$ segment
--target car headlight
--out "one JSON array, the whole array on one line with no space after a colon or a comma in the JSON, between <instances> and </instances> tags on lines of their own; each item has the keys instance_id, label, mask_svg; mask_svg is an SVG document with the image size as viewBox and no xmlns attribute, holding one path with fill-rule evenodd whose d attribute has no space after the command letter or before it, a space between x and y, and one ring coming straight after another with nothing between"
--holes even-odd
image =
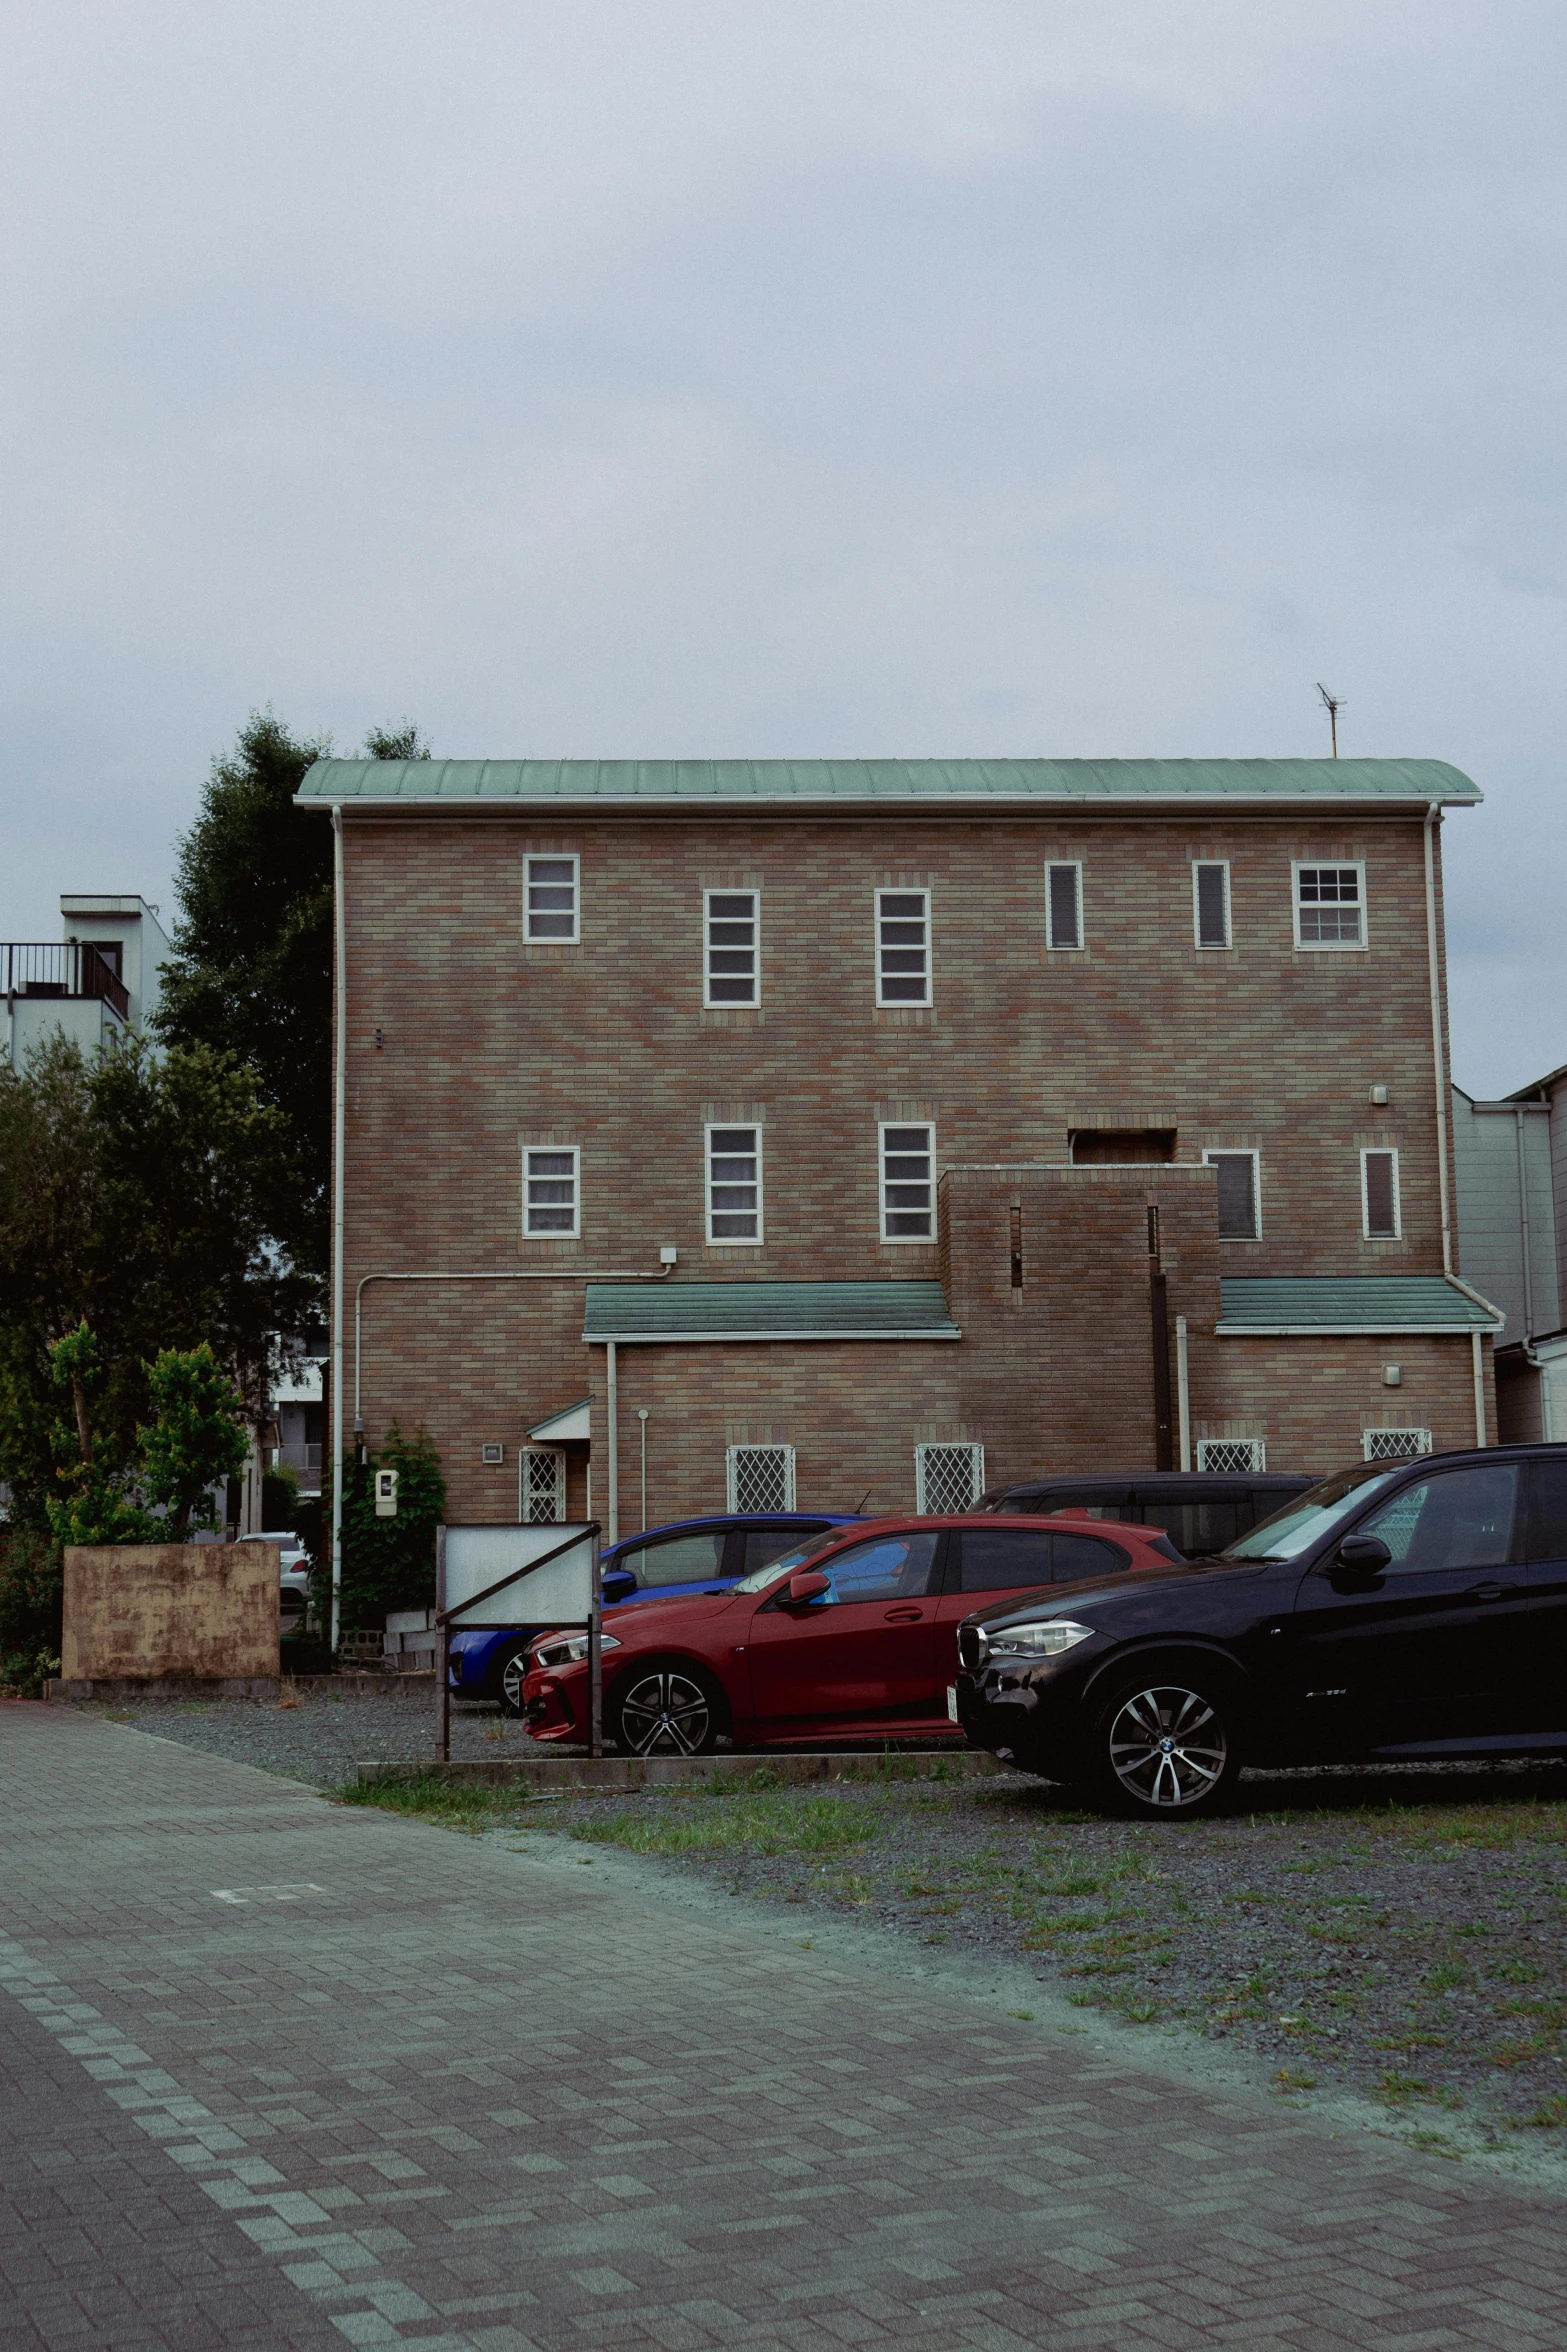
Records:
<instances>
[{"instance_id":1,"label":"car headlight","mask_svg":"<svg viewBox=\"0 0 1567 2352\"><path fill-rule=\"evenodd\" d=\"M1050 1619L1003 1626L990 1634L986 1646L989 1659L1017 1658L1030 1659L1059 1656L1093 1635L1094 1629L1089 1625L1069 1620Z\"/></svg>"},{"instance_id":2,"label":"car headlight","mask_svg":"<svg viewBox=\"0 0 1567 2352\"><path fill-rule=\"evenodd\" d=\"M586 1659L589 1654L589 1634L584 1631L549 1637L535 1644L531 1654L533 1666L540 1668L556 1668ZM617 1638L603 1633L600 1638L601 1653L621 1647Z\"/></svg>"}]
</instances>

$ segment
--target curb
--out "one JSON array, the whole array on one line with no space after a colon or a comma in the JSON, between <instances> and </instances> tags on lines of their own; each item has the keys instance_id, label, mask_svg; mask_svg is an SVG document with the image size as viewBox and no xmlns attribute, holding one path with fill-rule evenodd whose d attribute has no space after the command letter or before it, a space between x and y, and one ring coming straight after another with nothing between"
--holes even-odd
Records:
<instances>
[{"instance_id":1,"label":"curb","mask_svg":"<svg viewBox=\"0 0 1567 2352\"><path fill-rule=\"evenodd\" d=\"M973 1779L1006 1770L987 1752L972 1750L889 1753L761 1753L688 1758L649 1758L561 1756L466 1760L447 1763L361 1760L356 1773L359 1783L439 1780L459 1785L582 1788L632 1791L644 1788L713 1786L751 1781L762 1773L784 1786L841 1780Z\"/></svg>"}]
</instances>

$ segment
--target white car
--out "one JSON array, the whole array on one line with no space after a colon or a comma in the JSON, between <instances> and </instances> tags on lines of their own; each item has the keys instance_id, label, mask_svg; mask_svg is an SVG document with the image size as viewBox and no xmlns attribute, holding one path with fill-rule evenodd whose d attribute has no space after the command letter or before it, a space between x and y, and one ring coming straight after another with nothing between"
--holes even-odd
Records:
<instances>
[{"instance_id":1,"label":"white car","mask_svg":"<svg viewBox=\"0 0 1567 2352\"><path fill-rule=\"evenodd\" d=\"M312 1563L309 1552L293 1531L266 1531L242 1537L241 1542L275 1544L279 1547L281 1579L281 1628L284 1633L293 1633L301 1629L309 1604L309 1586Z\"/></svg>"}]
</instances>

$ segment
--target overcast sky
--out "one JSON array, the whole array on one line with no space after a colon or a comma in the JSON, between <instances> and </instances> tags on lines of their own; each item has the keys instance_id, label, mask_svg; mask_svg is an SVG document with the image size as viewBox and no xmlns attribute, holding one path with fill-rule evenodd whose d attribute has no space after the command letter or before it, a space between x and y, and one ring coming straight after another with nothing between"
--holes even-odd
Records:
<instances>
[{"instance_id":1,"label":"overcast sky","mask_svg":"<svg viewBox=\"0 0 1567 2352\"><path fill-rule=\"evenodd\" d=\"M1563 458L1566 15L1558 1L1030 0L481 0L9 4L5 70L0 740L5 818L0 937L56 937L61 889L140 890L170 911L172 851L215 752L257 704L352 751L368 725L411 714L447 754L1302 754L1327 749L1316 679L1344 695L1344 749L1450 758L1489 796L1446 827L1455 1075L1475 1092L1502 1093L1567 1060Z\"/></svg>"}]
</instances>

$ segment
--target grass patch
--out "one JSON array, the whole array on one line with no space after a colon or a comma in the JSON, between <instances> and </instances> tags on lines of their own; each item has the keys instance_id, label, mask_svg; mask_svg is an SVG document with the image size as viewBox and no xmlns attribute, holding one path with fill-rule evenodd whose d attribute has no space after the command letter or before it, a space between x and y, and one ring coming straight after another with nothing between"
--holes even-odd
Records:
<instances>
[{"instance_id":1,"label":"grass patch","mask_svg":"<svg viewBox=\"0 0 1567 2352\"><path fill-rule=\"evenodd\" d=\"M336 1793L340 1803L371 1807L434 1821L439 1825L476 1834L500 1820L510 1818L526 1799L524 1792L448 1780L432 1772L406 1776L386 1775L367 1781L349 1783Z\"/></svg>"},{"instance_id":2,"label":"grass patch","mask_svg":"<svg viewBox=\"0 0 1567 2352\"><path fill-rule=\"evenodd\" d=\"M763 1856L840 1854L870 1843L880 1825L863 1804L840 1797L733 1793L716 1799L705 1795L683 1801L679 1809L644 1815L620 1815L573 1825L568 1832L574 1839L617 1846L635 1853L672 1856L739 1853Z\"/></svg>"}]
</instances>

